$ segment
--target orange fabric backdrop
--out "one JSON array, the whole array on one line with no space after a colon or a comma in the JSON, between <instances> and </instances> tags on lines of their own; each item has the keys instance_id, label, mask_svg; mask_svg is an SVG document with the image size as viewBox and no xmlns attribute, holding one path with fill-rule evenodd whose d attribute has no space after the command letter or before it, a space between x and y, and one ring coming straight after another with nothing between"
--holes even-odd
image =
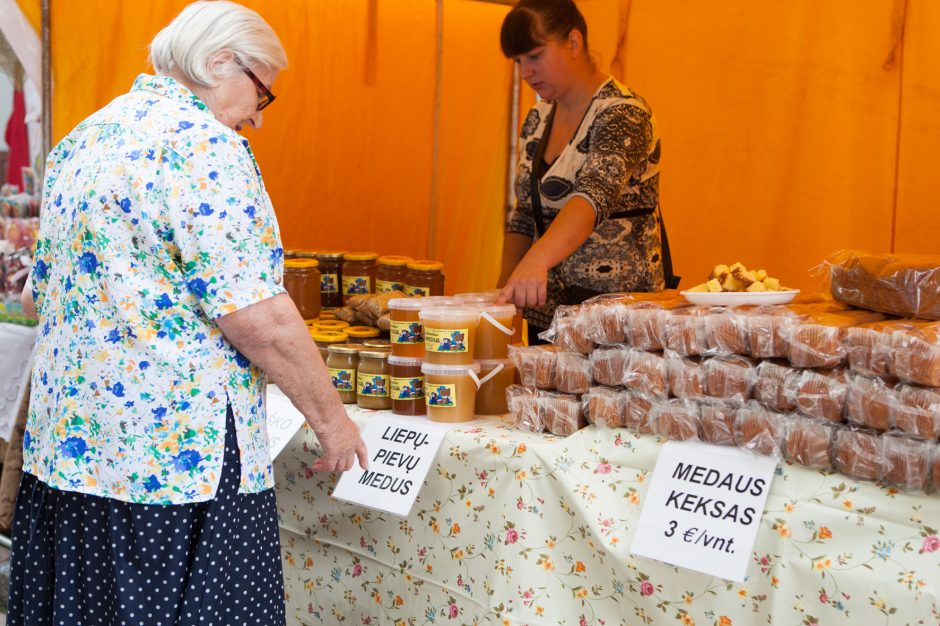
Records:
<instances>
[{"instance_id":1,"label":"orange fabric backdrop","mask_svg":"<svg viewBox=\"0 0 940 626\"><path fill-rule=\"evenodd\" d=\"M686 286L700 282L714 263L737 261L766 268L787 283L806 288L815 285L806 271L834 249L845 247L940 253L940 223L933 218L933 170L940 134L938 118L940 41L931 35L940 27L940 7L933 0L817 1L580 0L590 25L591 43L603 65L651 102L663 136L662 199L676 266ZM448 292L491 287L498 269L505 205L505 174L511 65L498 54L498 28L507 6L467 0L441 0L443 31L437 33L437 0L250 0L282 36L292 64L275 85L279 100L266 116L263 131L249 133L277 211L287 247L343 247L439 258L447 264ZM178 0L87 0L81 3L53 2L54 135L57 139L92 111L126 90L137 73L145 70L146 44L186 2ZM894 43L893 17L907 5L906 38L893 63L884 64ZM438 34L442 40L440 76L435 69ZM37 0L19 0L32 18ZM533 96L523 89L523 109Z\"/></svg>"}]
</instances>

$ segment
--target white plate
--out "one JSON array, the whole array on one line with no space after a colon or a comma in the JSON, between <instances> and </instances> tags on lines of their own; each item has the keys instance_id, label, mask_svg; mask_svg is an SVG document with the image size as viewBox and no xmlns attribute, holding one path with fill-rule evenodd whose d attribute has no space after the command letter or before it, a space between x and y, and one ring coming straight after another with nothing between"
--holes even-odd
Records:
<instances>
[{"instance_id":1,"label":"white plate","mask_svg":"<svg viewBox=\"0 0 940 626\"><path fill-rule=\"evenodd\" d=\"M691 303L697 305L713 306L754 305L786 304L792 301L801 290L753 292L700 292L682 291L681 294Z\"/></svg>"}]
</instances>

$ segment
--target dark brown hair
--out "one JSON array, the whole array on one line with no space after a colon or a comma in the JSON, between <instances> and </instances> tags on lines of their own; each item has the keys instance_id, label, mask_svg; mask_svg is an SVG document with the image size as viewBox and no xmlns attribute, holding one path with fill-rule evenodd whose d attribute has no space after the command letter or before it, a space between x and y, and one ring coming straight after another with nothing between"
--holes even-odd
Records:
<instances>
[{"instance_id":1,"label":"dark brown hair","mask_svg":"<svg viewBox=\"0 0 940 626\"><path fill-rule=\"evenodd\" d=\"M567 38L572 30L581 32L584 48L584 53L588 53L588 37L586 21L573 0L520 0L506 16L501 27L500 41L502 52L508 58L524 54L554 38L559 39Z\"/></svg>"}]
</instances>

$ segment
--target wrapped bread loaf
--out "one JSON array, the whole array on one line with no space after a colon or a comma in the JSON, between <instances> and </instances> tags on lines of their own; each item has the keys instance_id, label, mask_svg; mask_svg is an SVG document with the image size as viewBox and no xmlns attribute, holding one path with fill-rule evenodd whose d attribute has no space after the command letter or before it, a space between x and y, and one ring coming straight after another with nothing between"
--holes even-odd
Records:
<instances>
[{"instance_id":1,"label":"wrapped bread loaf","mask_svg":"<svg viewBox=\"0 0 940 626\"><path fill-rule=\"evenodd\" d=\"M749 305L721 308L713 314L705 317L705 340L706 348L705 355L749 355L748 326L743 318L756 307Z\"/></svg>"},{"instance_id":2,"label":"wrapped bread loaf","mask_svg":"<svg viewBox=\"0 0 940 626\"><path fill-rule=\"evenodd\" d=\"M652 427L651 414L655 400L638 392L626 392L624 407L624 425L634 431L646 434L652 433Z\"/></svg>"},{"instance_id":3,"label":"wrapped bread loaf","mask_svg":"<svg viewBox=\"0 0 940 626\"><path fill-rule=\"evenodd\" d=\"M665 320L670 311L689 307L688 303L683 296L674 291L656 292L657 297L637 302L628 307L625 312L625 335L626 343L634 348L649 351L659 351L664 350Z\"/></svg>"},{"instance_id":4,"label":"wrapped bread loaf","mask_svg":"<svg viewBox=\"0 0 940 626\"><path fill-rule=\"evenodd\" d=\"M809 418L798 416L789 416L785 421L785 440L783 449L785 458L789 461L803 465L812 469L831 469L832 465L831 453L833 437L838 425L828 420Z\"/></svg>"},{"instance_id":5,"label":"wrapped bread loaf","mask_svg":"<svg viewBox=\"0 0 940 626\"><path fill-rule=\"evenodd\" d=\"M707 354L708 346L706 339L707 330L705 321L708 316L718 314L721 309L717 307L701 306L693 306L667 311L664 320L664 347L683 356L694 356Z\"/></svg>"},{"instance_id":6,"label":"wrapped bread loaf","mask_svg":"<svg viewBox=\"0 0 940 626\"><path fill-rule=\"evenodd\" d=\"M782 415L766 408L754 400L739 408L736 413L735 426L736 440L739 446L767 456L775 456L779 454L784 432Z\"/></svg>"},{"instance_id":7,"label":"wrapped bread loaf","mask_svg":"<svg viewBox=\"0 0 940 626\"><path fill-rule=\"evenodd\" d=\"M924 324L914 325L897 330L892 334L893 366L895 375L903 381L929 386L940 387L940 323L933 322Z\"/></svg>"},{"instance_id":8,"label":"wrapped bread loaf","mask_svg":"<svg viewBox=\"0 0 940 626\"><path fill-rule=\"evenodd\" d=\"M698 404L693 401L674 398L657 402L653 405L651 418L654 433L669 440L683 441L697 438L699 429L699 411Z\"/></svg>"},{"instance_id":9,"label":"wrapped bread loaf","mask_svg":"<svg viewBox=\"0 0 940 626\"><path fill-rule=\"evenodd\" d=\"M747 357L732 355L706 359L704 366L707 378L706 392L710 397L745 401L751 398L751 390L754 384L756 376L756 370L754 362Z\"/></svg>"},{"instance_id":10,"label":"wrapped bread loaf","mask_svg":"<svg viewBox=\"0 0 940 626\"><path fill-rule=\"evenodd\" d=\"M588 392L582 396L582 403L588 422L600 428L615 428L624 426L624 413L627 396L625 391L621 389L602 386L592 386Z\"/></svg>"},{"instance_id":11,"label":"wrapped bread loaf","mask_svg":"<svg viewBox=\"0 0 940 626\"><path fill-rule=\"evenodd\" d=\"M789 379L786 384L788 396L800 412L807 416L827 419L836 422L843 421L846 393L845 373L841 367L833 370L797 370L797 374Z\"/></svg>"},{"instance_id":12,"label":"wrapped bread loaf","mask_svg":"<svg viewBox=\"0 0 940 626\"><path fill-rule=\"evenodd\" d=\"M706 399L700 402L700 426L699 430L700 438L706 442L718 445L736 445L735 434L735 426L736 414L741 405L735 401Z\"/></svg>"},{"instance_id":13,"label":"wrapped bread loaf","mask_svg":"<svg viewBox=\"0 0 940 626\"><path fill-rule=\"evenodd\" d=\"M846 304L902 317L910 317L940 320L940 256L917 254L872 254L857 250L842 250L827 258L833 298Z\"/></svg>"},{"instance_id":14,"label":"wrapped bread loaf","mask_svg":"<svg viewBox=\"0 0 940 626\"><path fill-rule=\"evenodd\" d=\"M675 397L688 399L705 397L706 393L706 373L703 363L703 359L699 357L683 357L668 350L665 355L669 390Z\"/></svg>"},{"instance_id":15,"label":"wrapped bread loaf","mask_svg":"<svg viewBox=\"0 0 940 626\"><path fill-rule=\"evenodd\" d=\"M906 384L898 386L895 390L895 427L903 432L926 439L936 440L940 435L940 389Z\"/></svg>"},{"instance_id":16,"label":"wrapped bread loaf","mask_svg":"<svg viewBox=\"0 0 940 626\"><path fill-rule=\"evenodd\" d=\"M846 372L846 408L845 413L848 421L857 425L881 431L890 430L894 425L894 418L897 402L894 383L875 377L867 377L858 373Z\"/></svg>"},{"instance_id":17,"label":"wrapped bread loaf","mask_svg":"<svg viewBox=\"0 0 940 626\"><path fill-rule=\"evenodd\" d=\"M791 326L786 338L788 346L788 358L792 366L800 368L832 368L845 364L846 349L843 341L849 327L884 320L883 314L866 311L852 310L854 311L828 312L809 315L794 322Z\"/></svg>"},{"instance_id":18,"label":"wrapped bread loaf","mask_svg":"<svg viewBox=\"0 0 940 626\"><path fill-rule=\"evenodd\" d=\"M741 316L746 328L746 334L750 356L761 359L784 358L788 356L788 345L787 340L791 326L800 319L808 315L841 310L845 310L846 306L830 301L814 301L785 305L768 305L756 307Z\"/></svg>"},{"instance_id":19,"label":"wrapped bread loaf","mask_svg":"<svg viewBox=\"0 0 940 626\"><path fill-rule=\"evenodd\" d=\"M621 386L625 383L630 350L622 344L600 345L590 354L589 359L592 369L592 375L595 382L608 386Z\"/></svg>"},{"instance_id":20,"label":"wrapped bread loaf","mask_svg":"<svg viewBox=\"0 0 940 626\"><path fill-rule=\"evenodd\" d=\"M562 350L587 354L592 350L594 343L590 337L591 323L588 315L581 305L562 305L557 307L550 328L540 338L550 341L558 348Z\"/></svg>"},{"instance_id":21,"label":"wrapped bread loaf","mask_svg":"<svg viewBox=\"0 0 940 626\"><path fill-rule=\"evenodd\" d=\"M509 345L509 357L518 372L523 386L544 389L553 389L555 380L555 365L557 348L551 345L523 346Z\"/></svg>"},{"instance_id":22,"label":"wrapped bread loaf","mask_svg":"<svg viewBox=\"0 0 940 626\"><path fill-rule=\"evenodd\" d=\"M628 305L636 300L629 294L604 294L585 301L582 308L587 314L590 337L596 343L625 343L625 327L626 321L625 316Z\"/></svg>"},{"instance_id":23,"label":"wrapped bread loaf","mask_svg":"<svg viewBox=\"0 0 940 626\"><path fill-rule=\"evenodd\" d=\"M882 453L879 436L876 431L847 427L843 427L836 430L833 442L833 458L835 469L847 475L862 480L878 480L881 471L882 461Z\"/></svg>"},{"instance_id":24,"label":"wrapped bread loaf","mask_svg":"<svg viewBox=\"0 0 940 626\"><path fill-rule=\"evenodd\" d=\"M921 320L903 319L901 320L884 320L847 328L844 343L847 363L851 369L865 375L886 378L894 375L894 332L907 330L925 323Z\"/></svg>"},{"instance_id":25,"label":"wrapped bread loaf","mask_svg":"<svg viewBox=\"0 0 940 626\"><path fill-rule=\"evenodd\" d=\"M507 404L510 416L514 426L520 430L537 433L545 431L545 424L540 411L538 390L533 388L520 385L509 385L506 389Z\"/></svg>"},{"instance_id":26,"label":"wrapped bread loaf","mask_svg":"<svg viewBox=\"0 0 940 626\"><path fill-rule=\"evenodd\" d=\"M557 436L569 436L584 427L586 423L582 413L580 400L574 395L544 391L539 391L539 410L547 430Z\"/></svg>"},{"instance_id":27,"label":"wrapped bread loaf","mask_svg":"<svg viewBox=\"0 0 940 626\"><path fill-rule=\"evenodd\" d=\"M755 383L752 392L754 398L769 408L782 412L787 412L795 409L795 404L787 392L787 381L798 375L798 371L792 368L785 362L781 360L766 360L760 362L756 369Z\"/></svg>"},{"instance_id":28,"label":"wrapped bread loaf","mask_svg":"<svg viewBox=\"0 0 940 626\"><path fill-rule=\"evenodd\" d=\"M579 353L558 350L555 354L554 381L554 388L561 392L573 394L582 394L587 392L592 383L592 366L587 357Z\"/></svg>"},{"instance_id":29,"label":"wrapped bread loaf","mask_svg":"<svg viewBox=\"0 0 940 626\"><path fill-rule=\"evenodd\" d=\"M934 454L935 444L921 439L898 433L887 433L881 437L882 458L883 462L880 477L885 483L895 486L902 490L910 492L919 492L927 490L930 479L931 461Z\"/></svg>"},{"instance_id":30,"label":"wrapped bread loaf","mask_svg":"<svg viewBox=\"0 0 940 626\"><path fill-rule=\"evenodd\" d=\"M624 385L632 391L638 391L659 398L666 398L669 394L666 360L662 352L649 352L631 349L627 359Z\"/></svg>"}]
</instances>

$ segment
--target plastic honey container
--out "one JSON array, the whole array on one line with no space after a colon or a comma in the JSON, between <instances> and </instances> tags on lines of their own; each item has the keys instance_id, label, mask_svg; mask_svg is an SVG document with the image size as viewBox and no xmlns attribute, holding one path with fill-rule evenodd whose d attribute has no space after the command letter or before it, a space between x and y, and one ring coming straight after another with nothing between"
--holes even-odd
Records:
<instances>
[{"instance_id":1,"label":"plastic honey container","mask_svg":"<svg viewBox=\"0 0 940 626\"><path fill-rule=\"evenodd\" d=\"M390 372L388 360L389 352L382 351L362 350L359 354L359 363L357 373L357 403L360 407L370 409L392 409L392 402L390 392Z\"/></svg>"},{"instance_id":2,"label":"plastic honey container","mask_svg":"<svg viewBox=\"0 0 940 626\"><path fill-rule=\"evenodd\" d=\"M388 301L390 320L390 337L392 354L396 356L419 358L424 358L424 336L423 325L419 318L419 311L424 305L424 299L414 298L393 298Z\"/></svg>"},{"instance_id":3,"label":"plastic honey container","mask_svg":"<svg viewBox=\"0 0 940 626\"><path fill-rule=\"evenodd\" d=\"M425 359L426 363L449 364L471 364L473 359L475 340L480 318L480 310L470 307L426 307L419 310L419 318L424 325L425 345Z\"/></svg>"},{"instance_id":4,"label":"plastic honey container","mask_svg":"<svg viewBox=\"0 0 940 626\"><path fill-rule=\"evenodd\" d=\"M479 376L480 380L480 387L476 395L476 415L502 415L508 413L506 394L506 387L515 383L515 367L509 359L476 360L481 368Z\"/></svg>"},{"instance_id":5,"label":"plastic honey container","mask_svg":"<svg viewBox=\"0 0 940 626\"><path fill-rule=\"evenodd\" d=\"M314 329L309 329L309 333L315 342L325 363L328 357L328 350L329 346L348 342L348 336L345 332L325 331L321 331Z\"/></svg>"},{"instance_id":6,"label":"plastic honey container","mask_svg":"<svg viewBox=\"0 0 940 626\"><path fill-rule=\"evenodd\" d=\"M422 366L422 371L425 375L425 396L428 417L431 421L442 422L462 422L474 419L476 396L478 389L480 365L475 363L450 365L437 364L425 362Z\"/></svg>"},{"instance_id":7,"label":"plastic honey container","mask_svg":"<svg viewBox=\"0 0 940 626\"><path fill-rule=\"evenodd\" d=\"M355 404L357 400L357 390L356 381L359 358L359 346L351 344L337 344L329 346L326 362L327 369L333 385L337 390L341 399L344 404Z\"/></svg>"},{"instance_id":8,"label":"plastic honey container","mask_svg":"<svg viewBox=\"0 0 940 626\"><path fill-rule=\"evenodd\" d=\"M419 358L390 355L388 360L390 372L390 385L393 413L400 415L426 415L426 406L424 388L425 377L421 370L423 360Z\"/></svg>"},{"instance_id":9,"label":"plastic honey container","mask_svg":"<svg viewBox=\"0 0 940 626\"><path fill-rule=\"evenodd\" d=\"M394 291L404 292L405 278L407 271L407 264L413 260L411 257L390 255L380 256L377 260L377 265L376 284L375 289L376 293L384 293Z\"/></svg>"},{"instance_id":10,"label":"plastic honey container","mask_svg":"<svg viewBox=\"0 0 940 626\"><path fill-rule=\"evenodd\" d=\"M513 337L515 331L513 323L516 312L515 306L511 304L501 305L488 304L479 307L481 317L474 348L474 357L479 360L500 359L508 359L508 347Z\"/></svg>"}]
</instances>

